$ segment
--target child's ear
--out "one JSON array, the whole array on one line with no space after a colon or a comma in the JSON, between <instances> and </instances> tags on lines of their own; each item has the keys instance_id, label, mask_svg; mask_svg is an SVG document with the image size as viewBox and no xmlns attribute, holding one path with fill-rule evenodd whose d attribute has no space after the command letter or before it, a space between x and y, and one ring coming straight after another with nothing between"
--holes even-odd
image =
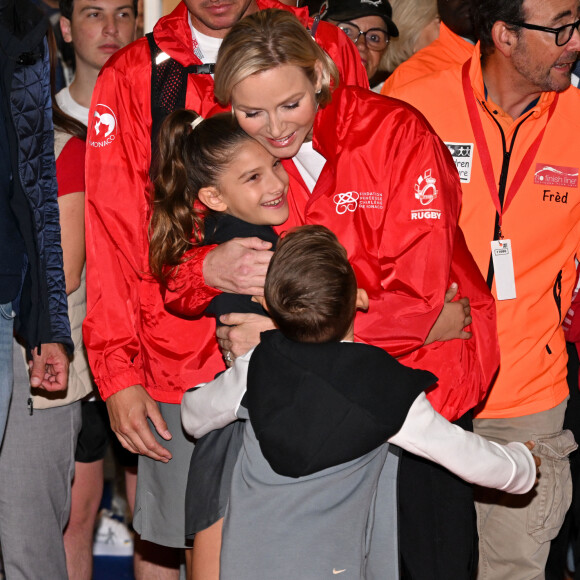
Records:
<instances>
[{"instance_id":1,"label":"child's ear","mask_svg":"<svg viewBox=\"0 0 580 580\"><path fill-rule=\"evenodd\" d=\"M367 292L363 288L358 288L357 291L356 305L357 309L368 310L369 304L369 300Z\"/></svg>"},{"instance_id":2,"label":"child's ear","mask_svg":"<svg viewBox=\"0 0 580 580\"><path fill-rule=\"evenodd\" d=\"M215 187L211 186L212 187L204 187L199 190L198 195L199 200L206 206L210 209L219 212L225 212L228 208L227 204L223 201L219 192Z\"/></svg>"}]
</instances>

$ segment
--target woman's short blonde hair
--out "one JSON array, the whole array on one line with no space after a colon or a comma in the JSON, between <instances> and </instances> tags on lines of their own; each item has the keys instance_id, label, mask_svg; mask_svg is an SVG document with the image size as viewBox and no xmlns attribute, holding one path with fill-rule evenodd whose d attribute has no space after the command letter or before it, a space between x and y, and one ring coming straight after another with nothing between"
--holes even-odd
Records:
<instances>
[{"instance_id":1,"label":"woman's short blonde hair","mask_svg":"<svg viewBox=\"0 0 580 580\"><path fill-rule=\"evenodd\" d=\"M285 10L270 9L259 11L239 21L225 37L220 47L214 75L216 100L225 105L230 102L233 88L240 82L251 75L269 70L281 65L292 65L300 67L314 85L317 80L316 62L320 62L322 66L321 91L317 95L318 105L323 106L330 102L332 90L338 85L338 71L335 64L325 51L319 47L309 32L294 15Z\"/></svg>"},{"instance_id":2,"label":"woman's short blonde hair","mask_svg":"<svg viewBox=\"0 0 580 580\"><path fill-rule=\"evenodd\" d=\"M393 10L393 19L399 31L399 37L391 39L386 53L381 60L381 69L391 72L414 53L414 46L424 28L434 21L438 17L437 0L389 0Z\"/></svg>"}]
</instances>

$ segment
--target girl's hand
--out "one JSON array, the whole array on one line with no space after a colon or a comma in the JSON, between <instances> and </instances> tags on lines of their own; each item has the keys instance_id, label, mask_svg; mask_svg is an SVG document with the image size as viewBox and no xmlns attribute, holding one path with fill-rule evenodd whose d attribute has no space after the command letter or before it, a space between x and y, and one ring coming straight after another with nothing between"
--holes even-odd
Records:
<instances>
[{"instance_id":1,"label":"girl's hand","mask_svg":"<svg viewBox=\"0 0 580 580\"><path fill-rule=\"evenodd\" d=\"M458 285L453 282L445 295L444 305L427 338L424 344L429 344L436 341L446 341L456 339L469 339L473 333L463 330L473 322L470 312L469 298L465 297L453 302L458 290Z\"/></svg>"},{"instance_id":2,"label":"girl's hand","mask_svg":"<svg viewBox=\"0 0 580 580\"><path fill-rule=\"evenodd\" d=\"M256 314L240 313L230 313L220 317L220 321L227 326L221 326L217 328L216 333L218 343L228 366L231 366L236 357L243 355L260 342L260 333L275 328L274 324L269 317Z\"/></svg>"}]
</instances>

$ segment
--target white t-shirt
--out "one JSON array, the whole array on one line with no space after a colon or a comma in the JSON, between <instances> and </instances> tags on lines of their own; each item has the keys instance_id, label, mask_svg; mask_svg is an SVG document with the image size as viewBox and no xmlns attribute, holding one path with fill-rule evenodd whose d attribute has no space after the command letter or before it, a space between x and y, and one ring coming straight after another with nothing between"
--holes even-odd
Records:
<instances>
[{"instance_id":1,"label":"white t-shirt","mask_svg":"<svg viewBox=\"0 0 580 580\"><path fill-rule=\"evenodd\" d=\"M325 158L321 154L314 150L312 142L304 142L299 151L293 159L293 161L310 192L312 192L326 162Z\"/></svg>"},{"instance_id":2,"label":"white t-shirt","mask_svg":"<svg viewBox=\"0 0 580 580\"><path fill-rule=\"evenodd\" d=\"M215 63L217 59L217 55L222 41L222 38L211 37L206 35L195 29L191 21L191 16L189 14L188 18L194 41L194 46L197 41L198 49L194 50L195 54L204 64L211 63Z\"/></svg>"},{"instance_id":3,"label":"white t-shirt","mask_svg":"<svg viewBox=\"0 0 580 580\"><path fill-rule=\"evenodd\" d=\"M87 126L88 126L89 114L89 109L77 103L70 94L69 87L65 87L56 94L56 101L60 108L67 114Z\"/></svg>"}]
</instances>

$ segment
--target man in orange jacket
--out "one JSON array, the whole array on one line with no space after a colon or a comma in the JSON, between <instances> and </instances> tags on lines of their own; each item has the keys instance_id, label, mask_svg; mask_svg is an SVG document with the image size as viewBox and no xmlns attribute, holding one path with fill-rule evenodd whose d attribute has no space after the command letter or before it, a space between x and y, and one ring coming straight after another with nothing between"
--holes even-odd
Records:
<instances>
[{"instance_id":1,"label":"man in orange jacket","mask_svg":"<svg viewBox=\"0 0 580 580\"><path fill-rule=\"evenodd\" d=\"M463 205L459 221L473 255L496 298L501 359L500 371L485 404L479 410L474 425L476 432L501 443L504 439L536 440L536 450L542 457L540 484L523 502L495 492L483 494L477 507L480 542L479 578L492 579L542 578L551 540L557 534L572 496L567 454L576 447L571 433L562 430L567 398L565 341L561 323L569 307L576 276L576 260L580 252L580 195L578 173L580 91L570 85L571 71L580 49L580 9L576 0L487 0L474 4L476 31L480 40L470 60L463 65L428 76L391 94L418 107L445 141L455 161L463 185Z\"/></svg>"}]
</instances>

